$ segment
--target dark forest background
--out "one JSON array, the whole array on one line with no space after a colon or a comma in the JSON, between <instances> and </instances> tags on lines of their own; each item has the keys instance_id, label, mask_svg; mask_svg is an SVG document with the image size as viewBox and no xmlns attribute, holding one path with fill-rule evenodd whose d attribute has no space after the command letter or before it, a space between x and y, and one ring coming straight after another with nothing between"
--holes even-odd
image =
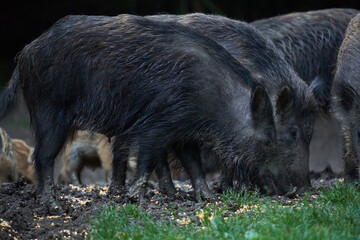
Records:
<instances>
[{"instance_id":1,"label":"dark forest background","mask_svg":"<svg viewBox=\"0 0 360 240\"><path fill-rule=\"evenodd\" d=\"M124 13L143 15L162 13L181 14L193 12L215 13L242 20L247 21L298 11L305 11L319 9L339 7L344 8L353 8L360 9L360 0L344 0L340 1L330 0L302 0L298 1L288 0L61 0L52 1L48 0L33 1L29 0L16 0L12 1L0 0L0 84L4 85L8 80L15 65L14 58L19 51L28 43L37 37L59 19L69 14L106 15L116 15Z\"/></svg>"}]
</instances>

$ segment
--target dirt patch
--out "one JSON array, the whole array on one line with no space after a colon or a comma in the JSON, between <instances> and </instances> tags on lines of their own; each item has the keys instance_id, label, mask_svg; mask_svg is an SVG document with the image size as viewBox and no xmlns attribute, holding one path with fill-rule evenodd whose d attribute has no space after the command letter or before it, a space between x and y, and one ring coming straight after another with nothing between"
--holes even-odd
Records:
<instances>
[{"instance_id":1,"label":"dirt patch","mask_svg":"<svg viewBox=\"0 0 360 240\"><path fill-rule=\"evenodd\" d=\"M44 212L43 207L38 204L36 197L36 186L28 183L28 179L22 178L14 183L7 183L2 185L0 191L0 239L83 239L87 236L89 223L99 212L105 203L110 204L116 202L122 204L127 203L127 200L122 196L109 197L107 193L108 187L91 185L86 187L84 186L57 186L56 188L59 198L59 204L64 212L51 214ZM188 216L195 215L194 212L209 203L205 202L196 203L191 195L191 187L189 182L185 182L175 181L175 186L183 192L174 199L170 199L163 194L159 193L157 183L150 182L146 196L148 199L145 204L141 204L142 208L160 221L174 220L174 215L170 212L175 212L180 217L182 213ZM333 186L338 180L332 172L330 177L328 171L321 174L313 174L314 179L312 181L313 189L311 190L315 200L322 187ZM292 204L292 200L274 196L274 200ZM229 215L237 210L237 206L232 206L229 211ZM218 202L222 204L219 197Z\"/></svg>"},{"instance_id":2,"label":"dirt patch","mask_svg":"<svg viewBox=\"0 0 360 240\"><path fill-rule=\"evenodd\" d=\"M71 239L83 239L87 233L86 228L92 216L95 215L106 200L106 188L94 187L81 188L76 186L58 186L57 191L59 195L59 201L64 211L62 214L46 214L38 203L36 197L36 186L32 184L28 184L24 178L14 183L3 184L0 190L0 239L58 239L62 237L69 237L71 234Z\"/></svg>"},{"instance_id":3,"label":"dirt patch","mask_svg":"<svg viewBox=\"0 0 360 240\"><path fill-rule=\"evenodd\" d=\"M36 185L30 184L28 180L24 178L20 178L16 183L3 183L0 190L0 239L84 239L88 233L87 228L93 217L97 215L105 203L115 203L125 204L129 201L123 196L108 197L108 187L91 185L89 186L76 186L72 185L66 186L60 185L56 186L58 197L59 207L63 210L52 213L45 212L43 207L39 205L36 196ZM159 193L157 183L150 182L146 196L148 200L142 207L159 219L163 217L164 209L160 208L168 204L172 204L178 206L183 206L193 211L196 209L199 204L194 202L190 194L185 192L174 199L170 199L166 196ZM190 192L191 188L186 182L181 182L181 190ZM176 185L179 189L180 184L176 181Z\"/></svg>"}]
</instances>

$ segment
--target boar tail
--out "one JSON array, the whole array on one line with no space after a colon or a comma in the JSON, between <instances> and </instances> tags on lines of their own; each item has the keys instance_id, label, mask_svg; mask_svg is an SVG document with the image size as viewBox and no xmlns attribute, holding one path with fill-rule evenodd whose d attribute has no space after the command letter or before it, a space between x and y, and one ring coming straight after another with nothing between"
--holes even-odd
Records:
<instances>
[{"instance_id":1,"label":"boar tail","mask_svg":"<svg viewBox=\"0 0 360 240\"><path fill-rule=\"evenodd\" d=\"M17 104L17 97L19 90L20 86L19 73L18 64L15 69L9 82L8 86L2 93L0 97L0 120L4 117L14 109Z\"/></svg>"}]
</instances>

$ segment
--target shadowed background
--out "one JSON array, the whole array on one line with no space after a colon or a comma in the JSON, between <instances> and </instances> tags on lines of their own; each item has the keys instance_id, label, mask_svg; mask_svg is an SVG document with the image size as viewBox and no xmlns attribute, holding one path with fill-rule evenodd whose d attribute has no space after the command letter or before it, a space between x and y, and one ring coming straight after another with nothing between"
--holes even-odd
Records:
<instances>
[{"instance_id":1,"label":"shadowed background","mask_svg":"<svg viewBox=\"0 0 360 240\"><path fill-rule=\"evenodd\" d=\"M328 8L353 8L360 9L360 1L348 0L339 1L331 0L321 0L317 1L305 0L300 1L288 0L277 0L273 1L267 0L105 0L64 0L60 1L42 0L37 1L25 0L16 0L12 1L0 1L0 86L5 87L15 66L14 58L22 48L36 38L44 31L50 27L59 19L70 14L103 15L116 15L124 13L143 15L162 13L181 14L193 12L214 13L241 20L248 21L284 14L296 11L304 11ZM341 158L341 152L340 141L337 137L335 123L318 122L311 146L311 154L310 165L311 169L319 171L330 165L337 172L342 171L343 165ZM4 128L12 138L21 138L33 146L33 142L29 128L29 119L25 108L22 104L17 111L0 122L0 126Z\"/></svg>"}]
</instances>

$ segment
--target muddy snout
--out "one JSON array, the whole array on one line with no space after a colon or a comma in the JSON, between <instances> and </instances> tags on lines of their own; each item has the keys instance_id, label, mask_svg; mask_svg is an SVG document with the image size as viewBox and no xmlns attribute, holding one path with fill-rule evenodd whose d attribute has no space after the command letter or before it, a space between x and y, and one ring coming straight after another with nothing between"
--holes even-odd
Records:
<instances>
[{"instance_id":1,"label":"muddy snout","mask_svg":"<svg viewBox=\"0 0 360 240\"><path fill-rule=\"evenodd\" d=\"M297 187L294 187L291 182L289 175L287 173L277 174L273 174L269 172L265 175L268 175L264 178L265 180L265 184L264 189L266 194L269 195L274 195L290 197L296 196L295 195L297 191Z\"/></svg>"}]
</instances>

